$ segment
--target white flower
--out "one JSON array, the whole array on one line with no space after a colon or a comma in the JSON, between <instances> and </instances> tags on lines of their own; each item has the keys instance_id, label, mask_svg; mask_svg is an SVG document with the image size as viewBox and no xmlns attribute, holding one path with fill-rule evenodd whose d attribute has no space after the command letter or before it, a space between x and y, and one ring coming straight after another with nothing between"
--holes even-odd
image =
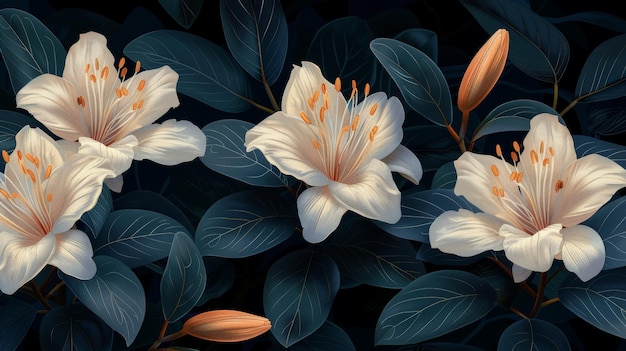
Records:
<instances>
[{"instance_id":1,"label":"white flower","mask_svg":"<svg viewBox=\"0 0 626 351\"><path fill-rule=\"evenodd\" d=\"M455 194L463 196L485 213L475 213L465 210L443 212L431 225L429 235L431 246L445 252L467 257L489 250L504 250L506 256L513 264L512 272L516 283L525 280L533 271L544 272L550 269L554 259L561 259L568 270L576 274L584 282L597 275L604 265L605 251L603 242L596 230L580 224L589 218L621 188L626 186L626 170L608 158L594 154L577 159L572 138L567 128L558 122L557 115L540 114L531 119L531 127L523 143L523 152L517 142L513 143L512 164L504 160L500 146L496 147L496 157L465 152L454 162L457 173Z\"/></svg>"},{"instance_id":2,"label":"white flower","mask_svg":"<svg viewBox=\"0 0 626 351\"><path fill-rule=\"evenodd\" d=\"M94 206L100 194L104 177L112 177L113 173L107 165L108 161L97 157L78 155L72 155L64 160L61 150L53 139L40 130L26 126L16 136L16 147L10 156L6 151L1 152L6 164L5 173L0 173L0 290L7 294L12 294L24 284L33 278L48 264L55 266L68 275L84 280L92 278L96 271L96 265L92 258L93 253L89 237L83 232L72 227L83 214Z\"/></svg>"},{"instance_id":3,"label":"white flower","mask_svg":"<svg viewBox=\"0 0 626 351\"><path fill-rule=\"evenodd\" d=\"M303 62L302 67L294 66L282 98L282 110L271 115L247 132L245 138L247 150L259 149L271 164L275 165L282 173L294 176L311 186L298 196L297 206L305 240L314 243L321 242L337 228L344 213L351 210L363 216L389 223L396 223L400 217L400 194L390 172L397 171L416 184L421 178L422 169L417 157L405 147L400 145L403 132L404 110L398 99L392 96L389 100L383 92L369 95L369 85L365 86L364 99L359 104L356 83L352 83L352 95L348 101L342 96L339 77L333 85L324 78L318 66L309 62Z\"/></svg>"},{"instance_id":4,"label":"white flower","mask_svg":"<svg viewBox=\"0 0 626 351\"><path fill-rule=\"evenodd\" d=\"M60 145L67 151L98 156L108 159L117 177L128 170L133 160L149 159L163 165L172 165L192 160L205 152L206 138L200 129L188 121L168 120L161 124L152 124L170 109L179 105L176 89L178 74L167 66L140 72L139 61L135 68L135 74L128 78L124 57L120 61L116 70L113 56L106 45L106 37L94 32L80 34L79 40L69 49L62 78L48 73L36 77L22 88L16 95L17 106L27 110L53 133L66 141ZM121 191L122 178L118 177L105 182L115 191Z\"/></svg>"}]
</instances>

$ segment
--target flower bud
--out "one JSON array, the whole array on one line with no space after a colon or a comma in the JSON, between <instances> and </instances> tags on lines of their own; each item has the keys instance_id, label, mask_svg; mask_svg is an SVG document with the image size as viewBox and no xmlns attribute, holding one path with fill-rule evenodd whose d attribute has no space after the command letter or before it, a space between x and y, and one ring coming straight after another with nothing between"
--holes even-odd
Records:
<instances>
[{"instance_id":1,"label":"flower bud","mask_svg":"<svg viewBox=\"0 0 626 351\"><path fill-rule=\"evenodd\" d=\"M198 314L187 320L184 324L183 331L194 337L206 340L220 342L236 342L248 340L264 333L271 328L271 323L267 318L244 312L232 310L215 310Z\"/></svg>"},{"instance_id":2,"label":"flower bud","mask_svg":"<svg viewBox=\"0 0 626 351\"><path fill-rule=\"evenodd\" d=\"M457 106L463 113L467 114L481 103L496 84L504 68L508 54L509 44L509 34L507 30L499 28L481 48L471 61L462 79L459 90Z\"/></svg>"}]
</instances>

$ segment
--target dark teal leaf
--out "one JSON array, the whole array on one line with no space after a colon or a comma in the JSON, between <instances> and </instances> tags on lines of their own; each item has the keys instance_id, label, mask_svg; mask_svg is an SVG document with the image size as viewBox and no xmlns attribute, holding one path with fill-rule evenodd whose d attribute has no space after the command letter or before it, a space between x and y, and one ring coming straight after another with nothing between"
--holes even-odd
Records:
<instances>
[{"instance_id":1,"label":"dark teal leaf","mask_svg":"<svg viewBox=\"0 0 626 351\"><path fill-rule=\"evenodd\" d=\"M415 259L416 252L412 243L407 240L392 236L384 232L368 220L358 219L354 220L346 220L338 229L324 244L323 248L324 252L331 256L337 264L342 275L366 284L379 287L401 289L416 278L427 271L421 262Z\"/></svg>"},{"instance_id":2,"label":"dark teal leaf","mask_svg":"<svg viewBox=\"0 0 626 351\"><path fill-rule=\"evenodd\" d=\"M95 238L99 235L101 229L105 222L108 215L113 210L113 202L111 192L107 186L103 186L102 190L97 202L93 208L83 214L80 218L79 228L92 237Z\"/></svg>"},{"instance_id":3,"label":"dark teal leaf","mask_svg":"<svg viewBox=\"0 0 626 351\"><path fill-rule=\"evenodd\" d=\"M551 323L535 318L529 319L522 319L508 326L500 336L498 344L498 350L503 351L542 350L543 351L562 351L571 350L569 343L566 337L560 329Z\"/></svg>"},{"instance_id":4,"label":"dark teal leaf","mask_svg":"<svg viewBox=\"0 0 626 351\"><path fill-rule=\"evenodd\" d=\"M242 112L251 106L247 101L251 99L251 90L248 78L243 70L223 48L208 40L190 33L172 30L156 30L136 38L127 45L123 51L126 56L135 61L141 61L142 68L153 69L168 65L179 74L177 90L182 93L219 110L232 113Z\"/></svg>"},{"instance_id":5,"label":"dark teal leaf","mask_svg":"<svg viewBox=\"0 0 626 351\"><path fill-rule=\"evenodd\" d=\"M566 38L558 29L545 19L527 8L509 0L460 0L461 4L468 10L486 32L491 34L502 27L509 32L509 50L508 59L523 72L536 79L553 84L558 83L565 71L570 57L570 49Z\"/></svg>"},{"instance_id":6,"label":"dark teal leaf","mask_svg":"<svg viewBox=\"0 0 626 351\"><path fill-rule=\"evenodd\" d=\"M365 21L358 17L350 16L334 20L319 28L309 45L307 59L317 64L321 69L325 77L333 83L336 76L345 79L342 89L344 95L349 94L352 88L347 82L355 80L359 88L367 83L373 82L375 78L375 69L376 61L369 49L369 43L374 37Z\"/></svg>"},{"instance_id":7,"label":"dark teal leaf","mask_svg":"<svg viewBox=\"0 0 626 351\"><path fill-rule=\"evenodd\" d=\"M578 12L561 17L555 18L551 18L543 17L551 23L555 24L571 22L573 21L591 24L603 28L620 33L626 33L626 21L622 18L605 12L595 11L585 11L581 12Z\"/></svg>"},{"instance_id":8,"label":"dark teal leaf","mask_svg":"<svg viewBox=\"0 0 626 351\"><path fill-rule=\"evenodd\" d=\"M5 295L0 295L0 349L5 350L16 350L19 346L35 319L36 313L36 309L31 305L11 296Z\"/></svg>"},{"instance_id":9,"label":"dark teal leaf","mask_svg":"<svg viewBox=\"0 0 626 351\"><path fill-rule=\"evenodd\" d=\"M326 320L339 287L340 274L336 264L330 257L324 254L306 250L293 251L274 262L268 271L263 292L263 303L265 314L272 324L271 331L282 346L288 347L310 335L320 328Z\"/></svg>"},{"instance_id":10,"label":"dark teal leaf","mask_svg":"<svg viewBox=\"0 0 626 351\"><path fill-rule=\"evenodd\" d=\"M212 256L234 258L248 257L267 250L286 240L292 235L298 224L298 219L294 203L282 198L277 192L266 189L252 189L226 196L215 203L209 208L201 219L196 229L195 240L203 256Z\"/></svg>"},{"instance_id":11,"label":"dark teal leaf","mask_svg":"<svg viewBox=\"0 0 626 351\"><path fill-rule=\"evenodd\" d=\"M108 256L95 256L94 260L97 266L97 273L91 280L82 280L68 276L59 271L59 276L84 305L99 317L109 326L124 337L127 346L131 344L137 335L144 320L146 305L144 290L142 284L132 270L119 260Z\"/></svg>"},{"instance_id":12,"label":"dark teal leaf","mask_svg":"<svg viewBox=\"0 0 626 351\"><path fill-rule=\"evenodd\" d=\"M398 40L385 38L377 38L370 42L370 48L376 57L399 88L405 101L411 108L430 121L440 126L451 124L453 119L452 100L448 85L443 74L435 62L423 52L416 48Z\"/></svg>"},{"instance_id":13,"label":"dark teal leaf","mask_svg":"<svg viewBox=\"0 0 626 351\"><path fill-rule=\"evenodd\" d=\"M350 338L339 326L327 320L323 325L318 328L315 332L293 346L289 347L288 351L326 351L331 350L352 351L352 350L356 351L355 347Z\"/></svg>"},{"instance_id":14,"label":"dark teal leaf","mask_svg":"<svg viewBox=\"0 0 626 351\"><path fill-rule=\"evenodd\" d=\"M207 277L207 285L200 299L197 303L197 305L202 305L212 299L221 297L223 294L231 288L235 280L236 272L234 262L228 259L217 257L204 256L203 259Z\"/></svg>"},{"instance_id":15,"label":"dark teal leaf","mask_svg":"<svg viewBox=\"0 0 626 351\"><path fill-rule=\"evenodd\" d=\"M626 98L623 97L610 100L587 104L587 111L580 117L586 120L591 135L595 136L599 135L606 136L616 135L626 132Z\"/></svg>"},{"instance_id":16,"label":"dark teal leaf","mask_svg":"<svg viewBox=\"0 0 626 351\"><path fill-rule=\"evenodd\" d=\"M159 0L160 4L170 16L180 25L186 29L189 29L193 24L199 15L204 1L202 0Z\"/></svg>"},{"instance_id":17,"label":"dark teal leaf","mask_svg":"<svg viewBox=\"0 0 626 351\"><path fill-rule=\"evenodd\" d=\"M168 258L166 267L161 280L160 288L163 312L165 319L170 322L177 321L191 310L196 304L202 295L204 291L207 279L207 275L202 257L192 238L184 233L177 233L174 237Z\"/></svg>"},{"instance_id":18,"label":"dark teal leaf","mask_svg":"<svg viewBox=\"0 0 626 351\"><path fill-rule=\"evenodd\" d=\"M626 216L626 197L621 197L605 205L592 216L584 224L596 230L603 239L605 250L605 260L603 269L609 269L618 268L626 266L626 255L624 255L624 247L626 247L626 221L623 220Z\"/></svg>"},{"instance_id":19,"label":"dark teal leaf","mask_svg":"<svg viewBox=\"0 0 626 351\"><path fill-rule=\"evenodd\" d=\"M115 199L114 206L116 210L129 209L139 209L148 210L160 213L170 217L186 227L189 232L193 232L195 229L185 214L168 198L156 192L145 190L137 190L135 191L129 192Z\"/></svg>"},{"instance_id":20,"label":"dark teal leaf","mask_svg":"<svg viewBox=\"0 0 626 351\"><path fill-rule=\"evenodd\" d=\"M398 40L418 49L432 59L433 63L438 61L438 50L439 46L437 32L423 28L412 28L403 31L395 36L394 39Z\"/></svg>"},{"instance_id":21,"label":"dark teal leaf","mask_svg":"<svg viewBox=\"0 0 626 351\"><path fill-rule=\"evenodd\" d=\"M431 185L431 189L454 189L456 182L457 177L456 172L453 161L451 161L444 164L435 172Z\"/></svg>"},{"instance_id":22,"label":"dark teal leaf","mask_svg":"<svg viewBox=\"0 0 626 351\"><path fill-rule=\"evenodd\" d=\"M447 342L429 342L420 344L423 350L442 351L483 351L482 349L470 345L457 343Z\"/></svg>"},{"instance_id":23,"label":"dark teal leaf","mask_svg":"<svg viewBox=\"0 0 626 351\"><path fill-rule=\"evenodd\" d=\"M230 52L242 68L257 80L264 81L271 85L279 78L284 64L288 46L288 34L286 18L279 0L246 0L240 1L220 0L220 11L224 36Z\"/></svg>"},{"instance_id":24,"label":"dark teal leaf","mask_svg":"<svg viewBox=\"0 0 626 351\"><path fill-rule=\"evenodd\" d=\"M72 304L56 307L46 313L42 319L39 334L39 340L42 351L70 350L101 351L112 350L113 330L99 318L82 304Z\"/></svg>"},{"instance_id":25,"label":"dark teal leaf","mask_svg":"<svg viewBox=\"0 0 626 351\"><path fill-rule=\"evenodd\" d=\"M577 157L580 158L589 154L598 154L606 157L614 161L626 169L626 147L621 145L616 144L587 136L579 135L575 135L573 136Z\"/></svg>"},{"instance_id":26,"label":"dark teal leaf","mask_svg":"<svg viewBox=\"0 0 626 351\"><path fill-rule=\"evenodd\" d=\"M530 128L530 119L539 114L546 113L557 115L562 120L557 111L542 102L528 99L520 99L505 102L493 109L481 122L476 128L473 135L472 140L475 141L486 135L500 132L519 131L528 131Z\"/></svg>"},{"instance_id":27,"label":"dark teal leaf","mask_svg":"<svg viewBox=\"0 0 626 351\"><path fill-rule=\"evenodd\" d=\"M623 317L626 313L626 268L613 269L615 270L602 271L599 275L587 282L582 282L574 275L564 282L558 291L558 295L562 304L576 315L595 327L605 332L622 338L626 338L626 322Z\"/></svg>"},{"instance_id":28,"label":"dark teal leaf","mask_svg":"<svg viewBox=\"0 0 626 351\"><path fill-rule=\"evenodd\" d=\"M65 64L66 50L54 34L36 17L24 11L13 8L0 9L0 52L7 68L14 94L16 93L33 78L45 73L61 76Z\"/></svg>"},{"instance_id":29,"label":"dark teal leaf","mask_svg":"<svg viewBox=\"0 0 626 351\"><path fill-rule=\"evenodd\" d=\"M404 138L403 145L417 154L424 172L435 171L445 164L457 159L460 155L460 150L458 145L451 136L446 128L442 128L436 125L419 125L410 127L404 129Z\"/></svg>"},{"instance_id":30,"label":"dark teal leaf","mask_svg":"<svg viewBox=\"0 0 626 351\"><path fill-rule=\"evenodd\" d=\"M460 328L482 318L497 305L495 290L485 281L481 278L468 272L453 270L441 270L429 273L418 278L404 288L389 301L381 313L376 326L375 337L375 345L396 345L413 344L440 336Z\"/></svg>"},{"instance_id":31,"label":"dark teal leaf","mask_svg":"<svg viewBox=\"0 0 626 351\"><path fill-rule=\"evenodd\" d=\"M202 163L210 169L219 173L252 185L272 187L278 187L288 185L288 178L266 160L262 152L256 149L248 153L244 145L246 132L254 126L251 122L233 119L221 119L206 125L202 129L207 139L205 154L199 158Z\"/></svg>"},{"instance_id":32,"label":"dark teal leaf","mask_svg":"<svg viewBox=\"0 0 626 351\"><path fill-rule=\"evenodd\" d=\"M626 64L626 52L623 47L626 47L626 33L607 40L594 49L588 57L584 64L576 86L575 94L577 98L585 102L600 101L623 97L626 93L626 70L623 69Z\"/></svg>"},{"instance_id":33,"label":"dark teal leaf","mask_svg":"<svg viewBox=\"0 0 626 351\"><path fill-rule=\"evenodd\" d=\"M156 212L138 209L115 210L108 215L99 235L93 242L94 255L108 255L116 258L131 268L135 268L163 258L169 254L172 241L176 233L181 232L188 234L186 228L172 218Z\"/></svg>"},{"instance_id":34,"label":"dark teal leaf","mask_svg":"<svg viewBox=\"0 0 626 351\"><path fill-rule=\"evenodd\" d=\"M163 316L162 308L159 301L156 301L159 303L153 303L147 302L144 321L137 336L129 347L125 347L123 339L119 338L114 338L113 350L148 350L151 345L160 337L165 320ZM180 320L176 322L168 323L166 330L165 335L170 335L182 329L182 323Z\"/></svg>"},{"instance_id":35,"label":"dark teal leaf","mask_svg":"<svg viewBox=\"0 0 626 351\"><path fill-rule=\"evenodd\" d=\"M467 209L476 212L477 208L463 198L455 195L453 189L429 189L431 190L418 191L402 195L401 206L402 216L398 222L391 224L376 221L376 224L385 231L397 237L425 243L429 242L429 228L432 223L439 215L447 210Z\"/></svg>"}]
</instances>

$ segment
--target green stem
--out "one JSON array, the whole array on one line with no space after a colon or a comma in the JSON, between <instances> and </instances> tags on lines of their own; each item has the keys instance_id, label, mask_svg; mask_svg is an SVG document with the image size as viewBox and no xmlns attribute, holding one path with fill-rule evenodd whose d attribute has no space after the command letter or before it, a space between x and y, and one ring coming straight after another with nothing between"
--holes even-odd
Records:
<instances>
[{"instance_id":1,"label":"green stem","mask_svg":"<svg viewBox=\"0 0 626 351\"><path fill-rule=\"evenodd\" d=\"M555 82L554 86L553 87L554 92L553 93L553 99L552 108L556 110L558 98L558 83Z\"/></svg>"},{"instance_id":2,"label":"green stem","mask_svg":"<svg viewBox=\"0 0 626 351\"><path fill-rule=\"evenodd\" d=\"M266 92L274 110L276 111L280 110L280 108L275 98L267 81L265 78L265 76L263 73L263 84L265 88Z\"/></svg>"},{"instance_id":3,"label":"green stem","mask_svg":"<svg viewBox=\"0 0 626 351\"><path fill-rule=\"evenodd\" d=\"M242 99L250 104L255 107L270 114L272 114L277 111L275 110L271 109L255 102L255 101L249 99L244 97L241 97Z\"/></svg>"},{"instance_id":4,"label":"green stem","mask_svg":"<svg viewBox=\"0 0 626 351\"><path fill-rule=\"evenodd\" d=\"M578 101L580 101L580 98L576 98L578 99L573 100L570 104L561 111L560 114L562 116L566 113L577 104Z\"/></svg>"}]
</instances>

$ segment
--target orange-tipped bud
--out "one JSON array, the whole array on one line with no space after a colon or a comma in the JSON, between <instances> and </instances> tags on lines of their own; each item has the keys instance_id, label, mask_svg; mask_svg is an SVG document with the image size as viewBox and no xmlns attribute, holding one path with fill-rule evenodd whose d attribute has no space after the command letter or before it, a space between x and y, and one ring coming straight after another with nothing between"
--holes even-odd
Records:
<instances>
[{"instance_id":1,"label":"orange-tipped bud","mask_svg":"<svg viewBox=\"0 0 626 351\"><path fill-rule=\"evenodd\" d=\"M184 324L183 331L194 337L206 340L220 342L236 342L248 340L267 332L271 327L271 323L267 318L244 312L232 310L215 310L198 314L187 320Z\"/></svg>"},{"instance_id":2,"label":"orange-tipped bud","mask_svg":"<svg viewBox=\"0 0 626 351\"><path fill-rule=\"evenodd\" d=\"M509 46L509 34L507 30L499 28L481 48L471 61L462 79L459 90L457 106L463 113L468 113L479 105L485 98L496 84L504 68L508 54Z\"/></svg>"}]
</instances>

